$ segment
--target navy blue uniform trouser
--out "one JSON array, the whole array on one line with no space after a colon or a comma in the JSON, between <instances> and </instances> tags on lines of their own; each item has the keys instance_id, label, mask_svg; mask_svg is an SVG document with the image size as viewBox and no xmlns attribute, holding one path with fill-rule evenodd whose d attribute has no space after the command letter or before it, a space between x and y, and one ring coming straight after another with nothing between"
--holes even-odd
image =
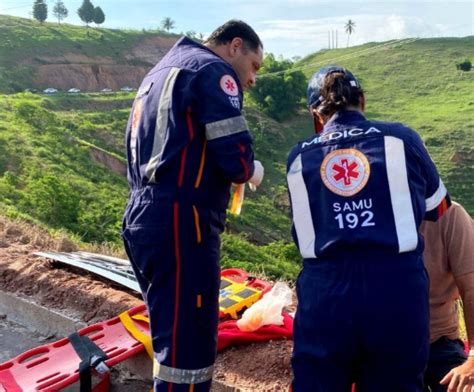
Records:
<instances>
[{"instance_id":1,"label":"navy blue uniform trouser","mask_svg":"<svg viewBox=\"0 0 474 392\"><path fill-rule=\"evenodd\" d=\"M458 339L450 339L446 337L442 337L430 345L428 364L425 374L425 391L438 392L447 392L447 385L443 385L439 384L442 378L452 369L461 365L466 361L467 357L464 351L464 345L462 341Z\"/></svg>"},{"instance_id":2,"label":"navy blue uniform trouser","mask_svg":"<svg viewBox=\"0 0 474 392\"><path fill-rule=\"evenodd\" d=\"M297 281L298 306L294 326L294 350L292 360L294 378L292 386L293 392L350 392L352 382L357 382L357 392L423 392L423 376L428 356L429 332L428 279L421 257L400 257L394 258L364 259L354 257L350 260L306 260Z\"/></svg>"},{"instance_id":3,"label":"navy blue uniform trouser","mask_svg":"<svg viewBox=\"0 0 474 392\"><path fill-rule=\"evenodd\" d=\"M212 225L205 216L200 223L200 238L198 237L194 211L188 206L183 207L175 203L168 211L164 205L160 211L161 220L148 227L124 226L124 243L149 313L153 347L156 361L165 367L183 370L196 370L212 367L215 361L217 343L218 301L220 279L219 257L220 245L219 236L221 229ZM167 382L154 377L154 392L190 392L190 384ZM195 392L210 391L211 379L206 381L195 383L191 389Z\"/></svg>"}]
</instances>

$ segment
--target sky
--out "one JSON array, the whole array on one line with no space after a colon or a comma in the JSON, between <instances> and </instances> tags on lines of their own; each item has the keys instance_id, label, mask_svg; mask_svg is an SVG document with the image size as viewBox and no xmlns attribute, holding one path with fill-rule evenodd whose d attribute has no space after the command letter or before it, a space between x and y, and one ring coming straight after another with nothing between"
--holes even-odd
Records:
<instances>
[{"instance_id":1,"label":"sky","mask_svg":"<svg viewBox=\"0 0 474 392\"><path fill-rule=\"evenodd\" d=\"M362 1L280 0L194 0L176 0L172 1L156 0L91 0L95 6L100 6L106 15L106 20L102 27L115 28L149 29L159 27L164 17L171 17L175 22L174 33L192 31L206 35L231 18L243 19L257 31L263 42L265 51L287 58L301 57L328 47L330 31L338 38L338 48L371 42L412 37L459 37L474 35L474 1L439 0L423 1L418 0ZM33 0L0 0L0 13L30 18ZM76 12L83 0L62 0L69 11L69 15L65 22L75 24L82 24ZM345 32L344 26L350 18L355 24L355 30L349 38ZM48 21L53 22L52 9L56 0L45 0L49 8Z\"/></svg>"}]
</instances>

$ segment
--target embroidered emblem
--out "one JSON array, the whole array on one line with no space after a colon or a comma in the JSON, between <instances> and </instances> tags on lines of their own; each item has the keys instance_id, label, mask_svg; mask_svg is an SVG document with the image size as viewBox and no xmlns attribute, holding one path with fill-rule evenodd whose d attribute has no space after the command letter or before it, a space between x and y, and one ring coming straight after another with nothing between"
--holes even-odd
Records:
<instances>
[{"instance_id":1,"label":"embroidered emblem","mask_svg":"<svg viewBox=\"0 0 474 392\"><path fill-rule=\"evenodd\" d=\"M222 76L220 80L220 86L223 91L228 95L233 96L237 96L239 93L238 85L234 79L231 75L225 74L227 75Z\"/></svg>"},{"instance_id":2,"label":"embroidered emblem","mask_svg":"<svg viewBox=\"0 0 474 392\"><path fill-rule=\"evenodd\" d=\"M321 164L320 173L322 180L327 188L337 194L346 197L353 196L363 189L367 183L370 175L370 165L366 156L361 152L356 149L342 149L333 151L326 156Z\"/></svg>"}]
</instances>

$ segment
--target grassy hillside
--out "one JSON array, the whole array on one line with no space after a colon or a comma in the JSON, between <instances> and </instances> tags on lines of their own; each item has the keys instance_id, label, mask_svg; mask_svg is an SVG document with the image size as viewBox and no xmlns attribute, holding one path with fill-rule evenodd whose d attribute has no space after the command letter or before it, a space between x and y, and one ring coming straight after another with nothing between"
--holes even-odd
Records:
<instances>
[{"instance_id":1,"label":"grassy hillside","mask_svg":"<svg viewBox=\"0 0 474 392\"><path fill-rule=\"evenodd\" d=\"M0 15L0 92L17 92L33 86L35 67L47 63L46 57L57 57L67 53L73 53L88 58L106 58L115 64L151 66L141 59L131 59L127 56L133 47L149 37L163 37L176 36L162 31L139 30L122 30L91 27L87 28L66 23L60 24L46 22L42 24L36 21L12 16ZM69 60L63 58L62 62L67 64Z\"/></svg>"},{"instance_id":2,"label":"grassy hillside","mask_svg":"<svg viewBox=\"0 0 474 392\"><path fill-rule=\"evenodd\" d=\"M366 107L368 118L375 119L402 122L418 131L422 136L453 198L459 201L474 217L474 69L469 72L458 71L454 65L467 58L474 62L474 37L460 38L414 39L368 44L354 48L322 51L307 57L298 64L309 77L315 70L324 65L335 64L347 67L360 79L366 94Z\"/></svg>"},{"instance_id":3,"label":"grassy hillside","mask_svg":"<svg viewBox=\"0 0 474 392\"><path fill-rule=\"evenodd\" d=\"M125 178L97 160L97 154L124 164L123 135L134 94L117 93L44 96L40 94L19 93L0 95L0 206L2 214L34 222L52 230L63 230L80 241L120 245L121 218L126 201L128 187ZM474 215L473 177L474 155L474 72L456 71L455 63L474 56L472 52L474 41L472 37L461 39L428 39L365 45L358 47L319 52L302 60L298 65L308 76L320 66L335 63L346 66L361 79L367 95L367 113L370 118L400 121L420 131L452 195ZM263 184L256 194L248 193L241 216L229 218L228 227L223 237L223 265L264 272L271 277L294 278L299 268L299 257L290 239L290 224L284 171L287 152L294 143L312 134L312 122L303 107L299 116L284 123L278 123L261 114L254 103L247 99L246 114L254 136L256 153L265 166L266 176ZM120 31L51 24L44 26L23 19L0 16L0 84L8 79L9 86L18 85L33 69L13 66L29 56L43 57L48 53L76 52L115 57L118 62L118 54L148 33ZM107 44L97 40L97 34L103 34Z\"/></svg>"}]
</instances>

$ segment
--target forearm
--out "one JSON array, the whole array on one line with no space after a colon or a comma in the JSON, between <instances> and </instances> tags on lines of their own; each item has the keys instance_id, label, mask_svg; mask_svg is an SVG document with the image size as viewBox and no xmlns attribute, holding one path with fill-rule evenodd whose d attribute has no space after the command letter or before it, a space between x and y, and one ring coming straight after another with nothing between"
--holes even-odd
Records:
<instances>
[{"instance_id":1,"label":"forearm","mask_svg":"<svg viewBox=\"0 0 474 392\"><path fill-rule=\"evenodd\" d=\"M474 289L469 289L467 293L463 298L463 308L464 316L466 327L468 339L471 349L474 349Z\"/></svg>"},{"instance_id":2,"label":"forearm","mask_svg":"<svg viewBox=\"0 0 474 392\"><path fill-rule=\"evenodd\" d=\"M463 310L467 333L468 338L471 349L474 349L474 273L469 273L456 278L457 283L460 291L463 304Z\"/></svg>"}]
</instances>

